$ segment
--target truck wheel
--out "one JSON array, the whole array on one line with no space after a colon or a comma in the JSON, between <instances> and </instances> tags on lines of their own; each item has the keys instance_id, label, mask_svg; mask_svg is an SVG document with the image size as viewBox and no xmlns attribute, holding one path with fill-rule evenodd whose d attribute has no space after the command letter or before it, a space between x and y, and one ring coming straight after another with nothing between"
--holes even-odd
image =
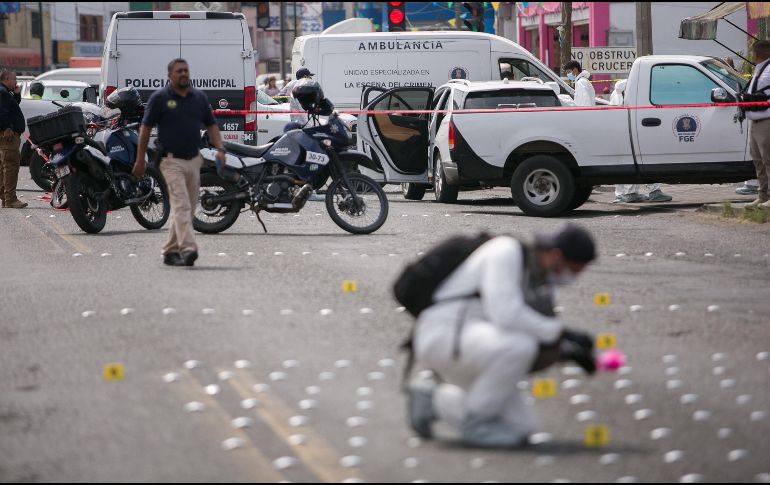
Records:
<instances>
[{"instance_id":1,"label":"truck wheel","mask_svg":"<svg viewBox=\"0 0 770 485\"><path fill-rule=\"evenodd\" d=\"M434 176L434 193L436 202L452 204L457 202L459 191L458 187L449 185L446 180L446 176L444 171L442 162L439 156L435 157Z\"/></svg>"},{"instance_id":2,"label":"truck wheel","mask_svg":"<svg viewBox=\"0 0 770 485\"><path fill-rule=\"evenodd\" d=\"M580 186L576 188L574 197L567 210L573 210L577 209L586 203L589 199L593 191L593 186L585 187L580 187Z\"/></svg>"},{"instance_id":3,"label":"truck wheel","mask_svg":"<svg viewBox=\"0 0 770 485\"><path fill-rule=\"evenodd\" d=\"M575 199L575 180L568 167L556 158L546 155L536 155L524 161L516 170L513 175L511 184L512 196L517 205L525 214L540 217L553 217L559 215L568 210Z\"/></svg>"},{"instance_id":4,"label":"truck wheel","mask_svg":"<svg viewBox=\"0 0 770 485\"><path fill-rule=\"evenodd\" d=\"M407 200L421 200L424 198L427 186L422 184L410 183L401 183L403 196Z\"/></svg>"}]
</instances>

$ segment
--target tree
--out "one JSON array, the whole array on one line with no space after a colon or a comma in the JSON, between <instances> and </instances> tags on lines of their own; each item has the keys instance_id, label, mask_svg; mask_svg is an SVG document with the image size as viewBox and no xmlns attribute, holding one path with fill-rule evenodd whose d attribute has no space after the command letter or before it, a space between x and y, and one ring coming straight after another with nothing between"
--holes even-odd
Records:
<instances>
[{"instance_id":1,"label":"tree","mask_svg":"<svg viewBox=\"0 0 770 485\"><path fill-rule=\"evenodd\" d=\"M637 57L652 55L653 51L652 36L651 9L651 2L636 2L636 37Z\"/></svg>"},{"instance_id":2,"label":"tree","mask_svg":"<svg viewBox=\"0 0 770 485\"><path fill-rule=\"evenodd\" d=\"M572 2L561 2L562 28L560 35L560 63L557 69L560 69L571 60L572 40L573 27L572 20Z\"/></svg>"}]
</instances>

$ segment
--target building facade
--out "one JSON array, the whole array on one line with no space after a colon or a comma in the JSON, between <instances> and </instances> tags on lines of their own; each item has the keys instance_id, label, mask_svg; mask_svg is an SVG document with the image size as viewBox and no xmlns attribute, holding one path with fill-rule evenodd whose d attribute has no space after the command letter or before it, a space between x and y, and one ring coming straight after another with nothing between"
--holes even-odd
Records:
<instances>
[{"instance_id":1,"label":"building facade","mask_svg":"<svg viewBox=\"0 0 770 485\"><path fill-rule=\"evenodd\" d=\"M738 66L742 60L729 50L746 53L747 47L747 35L739 30L726 24L720 25L718 39L730 49L726 49L713 41L695 41L678 39L681 19L704 13L720 3L718 2L652 2L652 24L653 54L706 55L733 59ZM636 11L634 2L573 2L573 47L634 47L636 43ZM518 42L543 61L556 72L560 71L559 61L560 53L559 28L561 24L561 2L518 2L517 6L518 28ZM726 18L743 30L751 27L747 10L742 10Z\"/></svg>"},{"instance_id":2,"label":"building facade","mask_svg":"<svg viewBox=\"0 0 770 485\"><path fill-rule=\"evenodd\" d=\"M48 2L44 2L42 12L40 12L38 2L17 2L15 3L2 3L3 10L0 14L0 66L13 70L21 74L33 74L38 73L50 66L52 61L51 11ZM41 45L43 54L45 58L41 58Z\"/></svg>"}]
</instances>

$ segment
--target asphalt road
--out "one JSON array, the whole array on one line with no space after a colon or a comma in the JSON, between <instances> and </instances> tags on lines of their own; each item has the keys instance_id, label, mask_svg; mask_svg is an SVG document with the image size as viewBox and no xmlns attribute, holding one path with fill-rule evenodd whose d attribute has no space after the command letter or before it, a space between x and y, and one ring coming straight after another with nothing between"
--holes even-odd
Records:
<instances>
[{"instance_id":1,"label":"asphalt road","mask_svg":"<svg viewBox=\"0 0 770 485\"><path fill-rule=\"evenodd\" d=\"M681 203L657 207L608 205L610 194L598 194L584 208L561 219L526 218L511 203L505 189L463 194L459 205L406 201L392 191L389 221L375 236L349 236L333 224L321 203L310 203L300 215L267 216L268 235L247 214L226 234L199 238L202 256L195 269L165 268L158 254L167 234L142 230L126 210L110 214L105 232L95 237L81 233L68 213L53 211L32 189L21 191L32 207L23 211L0 210L0 481L314 481L614 481L619 479L649 481L699 480L749 482L770 479L770 227L722 220L695 214L696 203L720 201L731 188L670 188ZM557 294L565 322L592 332L614 334L629 363L619 374L604 374L590 380L569 366L532 377L556 379L558 395L536 403L541 432L531 447L514 451L484 451L416 440L405 425L404 400L398 390L404 357L397 349L412 324L390 295L390 285L401 268L419 253L450 234L486 230L523 236L556 228L571 219L591 229L600 243L601 260L575 285ZM583 440L588 425L605 425L610 435L607 447L587 448ZM110 363L123 364L125 379L106 382L103 369ZM610 306L594 306L595 294L610 293ZM355 294L341 291L345 280L356 282Z\"/></svg>"}]
</instances>

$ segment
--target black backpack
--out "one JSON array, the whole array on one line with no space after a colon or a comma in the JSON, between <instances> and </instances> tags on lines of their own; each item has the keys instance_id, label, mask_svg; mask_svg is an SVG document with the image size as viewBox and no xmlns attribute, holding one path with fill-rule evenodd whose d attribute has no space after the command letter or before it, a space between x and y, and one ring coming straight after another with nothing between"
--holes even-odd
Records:
<instances>
[{"instance_id":1,"label":"black backpack","mask_svg":"<svg viewBox=\"0 0 770 485\"><path fill-rule=\"evenodd\" d=\"M410 314L416 317L427 308L434 304L433 295L441 284L476 250L495 236L485 233L472 236L465 235L452 237L430 250L420 259L406 268L397 279L394 285L394 294L397 301L403 305ZM462 298L472 297L477 295L466 295Z\"/></svg>"}]
</instances>

